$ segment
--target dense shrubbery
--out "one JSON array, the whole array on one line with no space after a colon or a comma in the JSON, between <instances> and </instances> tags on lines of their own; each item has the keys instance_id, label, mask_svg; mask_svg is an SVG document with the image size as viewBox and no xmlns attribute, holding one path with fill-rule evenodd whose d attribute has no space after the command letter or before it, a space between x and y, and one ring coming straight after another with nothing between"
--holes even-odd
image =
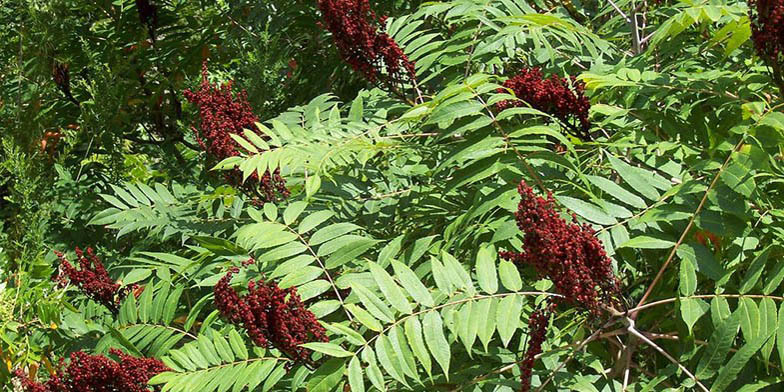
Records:
<instances>
[{"instance_id":1,"label":"dense shrubbery","mask_svg":"<svg viewBox=\"0 0 784 392\"><path fill-rule=\"evenodd\" d=\"M0 384L5 391L362 391L366 390L577 391L779 390L784 383L784 196L784 131L780 1L687 0L640 2L482 0L416 1L321 0L250 2L41 0L4 2L0 9L6 27L0 34L0 138Z\"/></svg>"}]
</instances>

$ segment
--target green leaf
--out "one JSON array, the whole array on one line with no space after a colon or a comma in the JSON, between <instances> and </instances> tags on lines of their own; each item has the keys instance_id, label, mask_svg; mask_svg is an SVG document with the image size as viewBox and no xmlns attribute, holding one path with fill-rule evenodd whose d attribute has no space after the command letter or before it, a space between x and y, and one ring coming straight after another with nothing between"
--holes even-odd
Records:
<instances>
[{"instance_id":1,"label":"green leaf","mask_svg":"<svg viewBox=\"0 0 784 392\"><path fill-rule=\"evenodd\" d=\"M395 325L390 330L388 334L389 342L393 350L397 355L405 375L419 382L415 360L411 350L407 342L402 329L399 325Z\"/></svg>"},{"instance_id":2,"label":"green leaf","mask_svg":"<svg viewBox=\"0 0 784 392\"><path fill-rule=\"evenodd\" d=\"M301 345L302 347L318 352L334 357L348 357L354 354L348 351L347 351L338 345L332 343L314 342L306 343Z\"/></svg>"},{"instance_id":3,"label":"green leaf","mask_svg":"<svg viewBox=\"0 0 784 392\"><path fill-rule=\"evenodd\" d=\"M690 298L682 298L680 308L682 317L688 328L690 334L692 333L692 329L695 323L707 312L711 305L700 299Z\"/></svg>"},{"instance_id":4,"label":"green leaf","mask_svg":"<svg viewBox=\"0 0 784 392\"><path fill-rule=\"evenodd\" d=\"M515 332L518 328L520 323L520 316L522 308L522 300L516 295L509 295L502 299L497 307L496 322L496 327L504 347L508 345Z\"/></svg>"},{"instance_id":5,"label":"green leaf","mask_svg":"<svg viewBox=\"0 0 784 392\"><path fill-rule=\"evenodd\" d=\"M481 247L477 253L476 270L478 284L483 291L489 294L494 294L498 289L498 278L495 264L496 260L496 253L492 247Z\"/></svg>"},{"instance_id":6,"label":"green leaf","mask_svg":"<svg viewBox=\"0 0 784 392\"><path fill-rule=\"evenodd\" d=\"M373 316L383 321L390 323L394 321L394 316L392 310L380 299L373 293L365 287L352 282L351 287L353 292L356 293L362 303Z\"/></svg>"},{"instance_id":7,"label":"green leaf","mask_svg":"<svg viewBox=\"0 0 784 392\"><path fill-rule=\"evenodd\" d=\"M306 196L309 198L313 196L319 189L321 185L321 178L318 174L314 174L307 178L305 184Z\"/></svg>"},{"instance_id":8,"label":"green leaf","mask_svg":"<svg viewBox=\"0 0 784 392\"><path fill-rule=\"evenodd\" d=\"M365 339L359 332L354 329L339 323L323 323L323 326L331 332L340 334L344 335L349 343L356 345L362 345L366 343Z\"/></svg>"},{"instance_id":9,"label":"green leaf","mask_svg":"<svg viewBox=\"0 0 784 392\"><path fill-rule=\"evenodd\" d=\"M348 374L349 384L352 392L365 392L365 387L363 373L359 358L355 356L350 361L348 367Z\"/></svg>"},{"instance_id":10,"label":"green leaf","mask_svg":"<svg viewBox=\"0 0 784 392\"><path fill-rule=\"evenodd\" d=\"M476 311L478 327L477 334L486 352L487 352L496 328L497 301L493 298L488 298L479 301L474 307Z\"/></svg>"},{"instance_id":11,"label":"green leaf","mask_svg":"<svg viewBox=\"0 0 784 392\"><path fill-rule=\"evenodd\" d=\"M243 129L243 136L249 141L262 150L266 151L271 149L267 142L263 139L256 133L247 129Z\"/></svg>"},{"instance_id":12,"label":"green leaf","mask_svg":"<svg viewBox=\"0 0 784 392\"><path fill-rule=\"evenodd\" d=\"M744 337L747 341L751 341L760 335L760 320L759 309L756 303L753 299L746 297L740 299L739 311L741 312L741 319L740 324Z\"/></svg>"},{"instance_id":13,"label":"green leaf","mask_svg":"<svg viewBox=\"0 0 784 392\"><path fill-rule=\"evenodd\" d=\"M361 227L351 223L342 222L344 223L338 223L327 226L320 229L313 234L308 242L309 242L311 246L315 246L356 230L361 229Z\"/></svg>"},{"instance_id":14,"label":"green leaf","mask_svg":"<svg viewBox=\"0 0 784 392\"><path fill-rule=\"evenodd\" d=\"M406 321L404 327L407 340L414 354L420 363L425 369L429 377L433 378L431 372L432 366L430 355L427 350L422 335L422 327L418 318L416 317L409 317Z\"/></svg>"},{"instance_id":15,"label":"green leaf","mask_svg":"<svg viewBox=\"0 0 784 392\"><path fill-rule=\"evenodd\" d=\"M346 304L345 308L355 316L358 321L371 330L378 332L382 332L382 326L380 322L367 311L362 308L357 306L354 304Z\"/></svg>"},{"instance_id":16,"label":"green leaf","mask_svg":"<svg viewBox=\"0 0 784 392\"><path fill-rule=\"evenodd\" d=\"M780 368L784 368L784 303L782 303L779 308L777 324L776 333L776 342L778 354L780 361Z\"/></svg>"},{"instance_id":17,"label":"green leaf","mask_svg":"<svg viewBox=\"0 0 784 392\"><path fill-rule=\"evenodd\" d=\"M451 355L450 350L450 346L444 334L444 328L441 316L438 312L433 311L427 313L424 317L422 325L425 341L432 355L441 367L447 380L449 379L449 366Z\"/></svg>"},{"instance_id":18,"label":"green leaf","mask_svg":"<svg viewBox=\"0 0 784 392\"><path fill-rule=\"evenodd\" d=\"M589 175L585 177L593 184L614 198L630 206L641 209L646 208L647 206L644 200L638 196L630 192L608 179L603 177Z\"/></svg>"},{"instance_id":19,"label":"green leaf","mask_svg":"<svg viewBox=\"0 0 784 392\"><path fill-rule=\"evenodd\" d=\"M767 335L772 331L776 332L778 324L778 318L776 306L774 302L771 298L763 298L760 303L761 330L765 331L762 335ZM768 362L775 346L776 340L776 335L774 334L763 346L761 350L762 356L766 363Z\"/></svg>"},{"instance_id":20,"label":"green leaf","mask_svg":"<svg viewBox=\"0 0 784 392\"><path fill-rule=\"evenodd\" d=\"M374 279L385 296L385 299L396 309L402 313L409 314L412 312L412 308L406 297L400 287L396 284L394 280L383 268L372 262L367 262Z\"/></svg>"},{"instance_id":21,"label":"green leaf","mask_svg":"<svg viewBox=\"0 0 784 392\"><path fill-rule=\"evenodd\" d=\"M368 348L362 351L362 358L368 365L366 369L366 373L373 386L380 391L385 391L386 389L384 386L384 378L383 374L378 366L375 355L372 349Z\"/></svg>"},{"instance_id":22,"label":"green leaf","mask_svg":"<svg viewBox=\"0 0 784 392\"><path fill-rule=\"evenodd\" d=\"M453 256L447 252L442 250L441 255L451 284L458 288L465 290L470 294L475 292L472 279L461 263Z\"/></svg>"},{"instance_id":23,"label":"green leaf","mask_svg":"<svg viewBox=\"0 0 784 392\"><path fill-rule=\"evenodd\" d=\"M751 358L768 340L772 336L774 331L769 331L770 333L765 335L761 335L749 341L736 352L732 357L720 370L718 375L711 387L711 391L720 392L724 390L735 380L737 376L746 364Z\"/></svg>"},{"instance_id":24,"label":"green leaf","mask_svg":"<svg viewBox=\"0 0 784 392\"><path fill-rule=\"evenodd\" d=\"M733 163L728 166L720 175L721 180L731 189L747 198L751 196L756 186L753 174L753 164L747 155L740 153L733 153Z\"/></svg>"},{"instance_id":25,"label":"green leaf","mask_svg":"<svg viewBox=\"0 0 784 392\"><path fill-rule=\"evenodd\" d=\"M259 154L259 150L256 147L241 136L236 134L230 134L230 137L236 142L243 148L249 152L253 153L254 154Z\"/></svg>"},{"instance_id":26,"label":"green leaf","mask_svg":"<svg viewBox=\"0 0 784 392\"><path fill-rule=\"evenodd\" d=\"M375 347L376 355L383 369L396 380L407 386L408 386L405 378L403 374L403 369L397 353L393 349L386 335L380 334L376 340Z\"/></svg>"},{"instance_id":27,"label":"green leaf","mask_svg":"<svg viewBox=\"0 0 784 392\"><path fill-rule=\"evenodd\" d=\"M632 166L616 158L608 153L608 158L612 167L616 170L623 180L629 184L631 188L639 192L641 195L650 200L656 200L659 198L659 194L655 188L651 185L646 171Z\"/></svg>"},{"instance_id":28,"label":"green leaf","mask_svg":"<svg viewBox=\"0 0 784 392\"><path fill-rule=\"evenodd\" d=\"M691 259L687 258L682 258L680 266L680 277L679 286L680 292L682 296L690 296L694 294L697 287L697 283L696 268Z\"/></svg>"},{"instance_id":29,"label":"green leaf","mask_svg":"<svg viewBox=\"0 0 784 392\"><path fill-rule=\"evenodd\" d=\"M335 215L331 210L322 210L309 215L302 220L298 228L298 233L303 234L311 230Z\"/></svg>"},{"instance_id":30,"label":"green leaf","mask_svg":"<svg viewBox=\"0 0 784 392\"><path fill-rule=\"evenodd\" d=\"M380 252L377 260L378 264L382 266L386 266L392 258L396 256L400 252L402 243L404 236L402 235L397 237L388 243Z\"/></svg>"},{"instance_id":31,"label":"green leaf","mask_svg":"<svg viewBox=\"0 0 784 392\"><path fill-rule=\"evenodd\" d=\"M340 382L346 369L344 360L333 359L326 362L322 365L309 377L309 381L307 385L307 390L310 392L332 392Z\"/></svg>"},{"instance_id":32,"label":"green leaf","mask_svg":"<svg viewBox=\"0 0 784 392\"><path fill-rule=\"evenodd\" d=\"M229 342L232 349L236 356L243 360L248 360L248 352L244 342L236 330L232 329L229 333Z\"/></svg>"},{"instance_id":33,"label":"green leaf","mask_svg":"<svg viewBox=\"0 0 784 392\"><path fill-rule=\"evenodd\" d=\"M298 218L308 205L307 202L301 201L297 201L292 203L284 210L283 215L284 224L290 226Z\"/></svg>"},{"instance_id":34,"label":"green leaf","mask_svg":"<svg viewBox=\"0 0 784 392\"><path fill-rule=\"evenodd\" d=\"M603 225L612 225L618 223L616 219L608 214L600 207L590 203L577 199L565 196L556 196L556 200L573 212L589 221Z\"/></svg>"},{"instance_id":35,"label":"green leaf","mask_svg":"<svg viewBox=\"0 0 784 392\"><path fill-rule=\"evenodd\" d=\"M267 218L270 221L274 221L277 219L278 215L278 210L276 206L272 203L265 203L263 207L264 214Z\"/></svg>"},{"instance_id":36,"label":"green leaf","mask_svg":"<svg viewBox=\"0 0 784 392\"><path fill-rule=\"evenodd\" d=\"M695 376L700 380L708 379L714 376L719 368L725 363L725 359L731 348L739 330L741 314L740 311L735 311L731 316L723 321L713 332L710 338L705 352L700 359L699 363L695 372Z\"/></svg>"},{"instance_id":37,"label":"green leaf","mask_svg":"<svg viewBox=\"0 0 784 392\"><path fill-rule=\"evenodd\" d=\"M499 273L501 282L505 288L511 291L518 291L522 289L522 280L516 266L510 261L502 260L499 265Z\"/></svg>"},{"instance_id":38,"label":"green leaf","mask_svg":"<svg viewBox=\"0 0 784 392\"><path fill-rule=\"evenodd\" d=\"M692 264L697 266L697 271L716 282L722 279L726 273L724 269L716 260L712 252L703 245L695 243L683 243L677 250L677 255L682 259L688 258L692 263Z\"/></svg>"},{"instance_id":39,"label":"green leaf","mask_svg":"<svg viewBox=\"0 0 784 392\"><path fill-rule=\"evenodd\" d=\"M771 247L769 246L759 254L757 256L752 262L743 279L739 291L742 294L746 294L757 284L767 262Z\"/></svg>"},{"instance_id":40,"label":"green leaf","mask_svg":"<svg viewBox=\"0 0 784 392\"><path fill-rule=\"evenodd\" d=\"M392 264L395 275L400 281L400 282L403 287L415 301L427 307L433 307L435 304L430 293L427 288L410 268L404 264L395 260L392 260Z\"/></svg>"},{"instance_id":41,"label":"green leaf","mask_svg":"<svg viewBox=\"0 0 784 392\"><path fill-rule=\"evenodd\" d=\"M668 249L674 246L675 242L668 240L661 239L643 235L635 237L624 243L618 246L618 248L622 248L649 249Z\"/></svg>"},{"instance_id":42,"label":"green leaf","mask_svg":"<svg viewBox=\"0 0 784 392\"><path fill-rule=\"evenodd\" d=\"M338 267L355 259L373 247L378 241L368 238L352 236L345 236L334 240L320 247L318 253L321 257L324 253L322 252L327 244L338 245L342 245L337 251L330 255L330 256L325 262L325 267L329 269L333 269Z\"/></svg>"}]
</instances>

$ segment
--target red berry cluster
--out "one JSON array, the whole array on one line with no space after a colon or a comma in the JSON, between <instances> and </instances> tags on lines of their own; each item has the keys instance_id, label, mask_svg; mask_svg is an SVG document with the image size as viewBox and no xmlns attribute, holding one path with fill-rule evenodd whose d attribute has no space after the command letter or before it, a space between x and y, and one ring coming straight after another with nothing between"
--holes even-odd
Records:
<instances>
[{"instance_id":1,"label":"red berry cluster","mask_svg":"<svg viewBox=\"0 0 784 392\"><path fill-rule=\"evenodd\" d=\"M170 370L167 366L157 359L132 357L118 350L112 349L111 353L119 358L119 363L101 355L90 355L80 351L70 354L70 362L67 367L50 377L48 381L42 384L28 378L20 369L15 374L21 381L23 391L28 392L147 392L151 390L146 384L155 375Z\"/></svg>"},{"instance_id":2,"label":"red berry cluster","mask_svg":"<svg viewBox=\"0 0 784 392\"><path fill-rule=\"evenodd\" d=\"M591 125L589 118L590 102L584 94L585 86L584 82L578 81L573 75L566 79L555 75L545 78L539 68L523 68L520 73L506 81L498 92L503 93L508 89L513 91L519 100L507 100L497 103L497 109L502 110L512 107L525 106L525 103L536 109L554 116L564 124L572 134L586 140L590 139L590 129Z\"/></svg>"},{"instance_id":3,"label":"red berry cluster","mask_svg":"<svg viewBox=\"0 0 784 392\"><path fill-rule=\"evenodd\" d=\"M324 27L331 32L338 49L342 57L354 70L363 74L370 82L385 81L387 80L395 85L402 85L407 82L415 83L416 76L413 62L409 60L394 39L387 34L379 31L385 22L386 17L378 18L371 9L368 0L319 0L318 5L322 14ZM381 73L385 67L386 74Z\"/></svg>"},{"instance_id":4,"label":"red berry cluster","mask_svg":"<svg viewBox=\"0 0 784 392\"><path fill-rule=\"evenodd\" d=\"M542 344L545 340L548 323L553 309L551 305L543 309L538 309L530 315L528 325L528 338L527 347L524 359L520 364L521 376L521 392L526 392L530 391L531 383L530 385L532 372L536 358L542 351Z\"/></svg>"},{"instance_id":5,"label":"red berry cluster","mask_svg":"<svg viewBox=\"0 0 784 392\"><path fill-rule=\"evenodd\" d=\"M758 54L762 57L775 62L779 62L780 56L784 55L784 0L749 0L749 9L752 31L752 39Z\"/></svg>"},{"instance_id":6,"label":"red berry cluster","mask_svg":"<svg viewBox=\"0 0 784 392\"><path fill-rule=\"evenodd\" d=\"M306 309L295 288L281 289L275 282L253 281L248 282L248 293L242 296L230 286L231 277L240 270L235 267L219 280L214 289L215 303L221 314L234 324L244 327L256 345L263 347L275 347L295 360L308 361L312 352L299 345L314 341L329 342L325 328L321 326L313 313Z\"/></svg>"},{"instance_id":7,"label":"red berry cluster","mask_svg":"<svg viewBox=\"0 0 784 392\"><path fill-rule=\"evenodd\" d=\"M156 36L155 31L158 25L158 10L156 5L151 2L151 0L135 0L136 5L140 20L143 25L147 27L150 38L154 43Z\"/></svg>"},{"instance_id":8,"label":"red berry cluster","mask_svg":"<svg viewBox=\"0 0 784 392\"><path fill-rule=\"evenodd\" d=\"M52 76L55 83L62 93L72 102L79 106L79 102L75 98L72 93L71 89L70 74L70 69L68 64L54 61L52 71Z\"/></svg>"},{"instance_id":9,"label":"red berry cluster","mask_svg":"<svg viewBox=\"0 0 784 392\"><path fill-rule=\"evenodd\" d=\"M211 84L207 79L207 67L205 62L202 72L202 80L199 90L195 91L187 90L183 93L188 100L198 106L200 118L200 127L195 130L197 141L210 158L218 161L231 157L240 155L236 142L231 138L231 134L242 136L244 128L253 131L266 140L268 137L257 130L255 123L259 121L247 100L247 94L244 90L235 95L232 91L232 83L221 85ZM263 201L273 201L279 197L288 198L289 192L278 170L273 173L267 172L260 178L255 172L243 183L242 173L237 169L227 173L226 178L228 182L252 194L260 191Z\"/></svg>"},{"instance_id":10,"label":"red berry cluster","mask_svg":"<svg viewBox=\"0 0 784 392\"><path fill-rule=\"evenodd\" d=\"M557 292L564 296L564 300L578 306L584 307L594 315L599 315L603 306L616 306L620 293L620 283L613 271L611 261L607 255L600 240L595 237L595 232L588 224L582 225L576 224L576 218L572 213L573 223L569 223L560 217L553 207L554 201L551 194L545 199L534 194L533 189L522 180L517 189L521 197L516 216L518 227L524 232L523 253L500 252L501 257L521 265L532 265L540 275L553 281Z\"/></svg>"},{"instance_id":11,"label":"red berry cluster","mask_svg":"<svg viewBox=\"0 0 784 392\"><path fill-rule=\"evenodd\" d=\"M92 248L88 247L86 257L81 249L77 247L75 251L79 261L80 270L78 270L68 261L62 252L54 251L60 260L61 272L57 278L62 286L69 281L77 286L85 295L109 308L113 313L117 313L120 303L134 287L130 286L121 289L120 284L114 282L109 276L104 266L101 261L94 253Z\"/></svg>"},{"instance_id":12,"label":"red berry cluster","mask_svg":"<svg viewBox=\"0 0 784 392\"><path fill-rule=\"evenodd\" d=\"M62 63L55 61L53 65L52 74L53 79L56 85L65 93L70 92L70 75L69 68L68 64Z\"/></svg>"}]
</instances>

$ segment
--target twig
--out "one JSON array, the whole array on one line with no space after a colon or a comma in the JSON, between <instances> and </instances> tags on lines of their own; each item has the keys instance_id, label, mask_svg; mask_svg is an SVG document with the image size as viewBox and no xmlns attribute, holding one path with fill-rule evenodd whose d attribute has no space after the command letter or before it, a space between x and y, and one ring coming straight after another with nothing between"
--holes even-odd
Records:
<instances>
[{"instance_id":1,"label":"twig","mask_svg":"<svg viewBox=\"0 0 784 392\"><path fill-rule=\"evenodd\" d=\"M754 298L758 299L762 298L766 298L779 301L784 301L784 297L780 296L776 296L756 294L709 294L705 295L698 295L668 298L641 305L629 310L629 314L633 314L645 309L661 305L675 302L680 299L709 299L718 297L727 298Z\"/></svg>"},{"instance_id":2,"label":"twig","mask_svg":"<svg viewBox=\"0 0 784 392\"><path fill-rule=\"evenodd\" d=\"M640 339L647 344L663 355L674 364L676 365L687 375L705 392L710 392L689 370L667 352L634 328L634 320L630 318L625 319L629 324L627 330L633 335Z\"/></svg>"}]
</instances>

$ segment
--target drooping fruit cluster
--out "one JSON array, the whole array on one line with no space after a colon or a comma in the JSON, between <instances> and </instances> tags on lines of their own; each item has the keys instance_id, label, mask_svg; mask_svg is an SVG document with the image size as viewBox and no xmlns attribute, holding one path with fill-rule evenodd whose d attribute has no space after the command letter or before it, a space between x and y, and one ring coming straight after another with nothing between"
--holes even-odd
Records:
<instances>
[{"instance_id":1,"label":"drooping fruit cluster","mask_svg":"<svg viewBox=\"0 0 784 392\"><path fill-rule=\"evenodd\" d=\"M763 58L770 62L775 63L769 65L778 67L782 62L780 61L784 55L784 0L749 0L749 16L751 20L752 37L757 53Z\"/></svg>"},{"instance_id":2,"label":"drooping fruit cluster","mask_svg":"<svg viewBox=\"0 0 784 392\"><path fill-rule=\"evenodd\" d=\"M282 289L275 283L261 280L248 282L248 294L241 295L230 286L231 277L240 270L235 267L219 280L214 289L215 303L221 314L234 324L245 328L255 344L262 347L275 347L293 359L300 361L309 361L311 351L299 345L313 341L329 342L325 328L321 326L313 313L306 309L295 288Z\"/></svg>"},{"instance_id":3,"label":"drooping fruit cluster","mask_svg":"<svg viewBox=\"0 0 784 392\"><path fill-rule=\"evenodd\" d=\"M531 383L530 385L532 372L536 358L542 351L542 345L546 337L547 326L553 309L552 305L549 305L542 309L538 309L530 315L528 325L528 336L527 347L523 361L520 364L521 376L521 392L526 392L530 391Z\"/></svg>"},{"instance_id":4,"label":"drooping fruit cluster","mask_svg":"<svg viewBox=\"0 0 784 392\"><path fill-rule=\"evenodd\" d=\"M195 91L188 90L184 92L185 98L199 107L200 124L199 128L194 128L197 140L202 148L212 160L220 161L226 158L240 155L237 142L230 135L235 134L242 137L244 128L254 132L264 139L269 137L259 132L255 124L258 120L247 100L247 94L244 90L236 94L232 93L232 83L221 85L211 84L207 78L207 67L205 62L202 72L202 80L199 90ZM253 195L259 191L263 201L272 201L288 197L289 192L277 168L273 173L267 172L260 178L255 171L244 183L242 174L239 169L227 172L226 177L228 182Z\"/></svg>"},{"instance_id":5,"label":"drooping fruit cluster","mask_svg":"<svg viewBox=\"0 0 784 392\"><path fill-rule=\"evenodd\" d=\"M576 223L576 217L572 214L573 222L569 223L560 217L554 209L554 200L551 194L545 199L536 195L531 187L522 180L517 189L521 197L516 214L517 225L524 234L522 253L508 252L500 252L500 257L514 262L520 266L526 265L533 266L540 276L551 279L558 293L562 295L564 301L588 310L593 315L598 316L604 306L613 307L620 297L620 283L613 271L611 261L607 255L600 240L596 238L594 230L588 224L580 225Z\"/></svg>"},{"instance_id":6,"label":"drooping fruit cluster","mask_svg":"<svg viewBox=\"0 0 784 392\"><path fill-rule=\"evenodd\" d=\"M590 102L584 94L585 86L584 82L578 81L573 75L566 79L555 75L545 78L539 68L523 68L518 74L504 82L503 87L497 91L502 94L508 89L513 91L518 100L507 100L497 103L497 109L502 110L512 107L519 107L527 104L536 109L549 114L562 122L570 133L585 140L590 140L590 124L589 118Z\"/></svg>"},{"instance_id":7,"label":"drooping fruit cluster","mask_svg":"<svg viewBox=\"0 0 784 392\"><path fill-rule=\"evenodd\" d=\"M136 5L140 20L140 21L147 29L151 40L155 43L156 37L156 29L158 25L158 10L156 5L150 0L135 0Z\"/></svg>"},{"instance_id":8,"label":"drooping fruit cluster","mask_svg":"<svg viewBox=\"0 0 784 392\"><path fill-rule=\"evenodd\" d=\"M395 40L385 32L380 31L385 22L385 17L378 18L370 8L369 0L319 0L318 5L322 15L324 27L332 33L333 38L342 58L356 71L360 73L371 82L390 82L396 89L407 83L415 84L416 79L414 64L404 53Z\"/></svg>"},{"instance_id":9,"label":"drooping fruit cluster","mask_svg":"<svg viewBox=\"0 0 784 392\"><path fill-rule=\"evenodd\" d=\"M151 389L147 384L152 377L170 369L157 359L147 358L135 358L113 348L110 353L119 358L119 363L102 355L90 355L80 351L70 354L70 363L64 367L61 360L61 370L50 376L49 380L44 383L39 383L29 378L19 369L15 375L20 378L23 392L146 392L159 389Z\"/></svg>"},{"instance_id":10,"label":"drooping fruit cluster","mask_svg":"<svg viewBox=\"0 0 784 392\"><path fill-rule=\"evenodd\" d=\"M88 247L86 257L81 249L77 247L75 251L79 261L80 270L78 270L68 261L63 253L56 251L55 252L59 259L61 271L57 278L61 285L65 285L69 281L75 285L88 297L102 304L115 314L118 310L119 304L133 288L131 285L121 289L121 286L110 278L104 266L101 261L94 253L92 248Z\"/></svg>"},{"instance_id":11,"label":"drooping fruit cluster","mask_svg":"<svg viewBox=\"0 0 784 392\"><path fill-rule=\"evenodd\" d=\"M58 61L54 61L52 71L52 77L55 83L59 89L69 100L73 102L78 106L79 102L75 98L72 93L71 89L70 72L70 66L66 63L62 63Z\"/></svg>"}]
</instances>

